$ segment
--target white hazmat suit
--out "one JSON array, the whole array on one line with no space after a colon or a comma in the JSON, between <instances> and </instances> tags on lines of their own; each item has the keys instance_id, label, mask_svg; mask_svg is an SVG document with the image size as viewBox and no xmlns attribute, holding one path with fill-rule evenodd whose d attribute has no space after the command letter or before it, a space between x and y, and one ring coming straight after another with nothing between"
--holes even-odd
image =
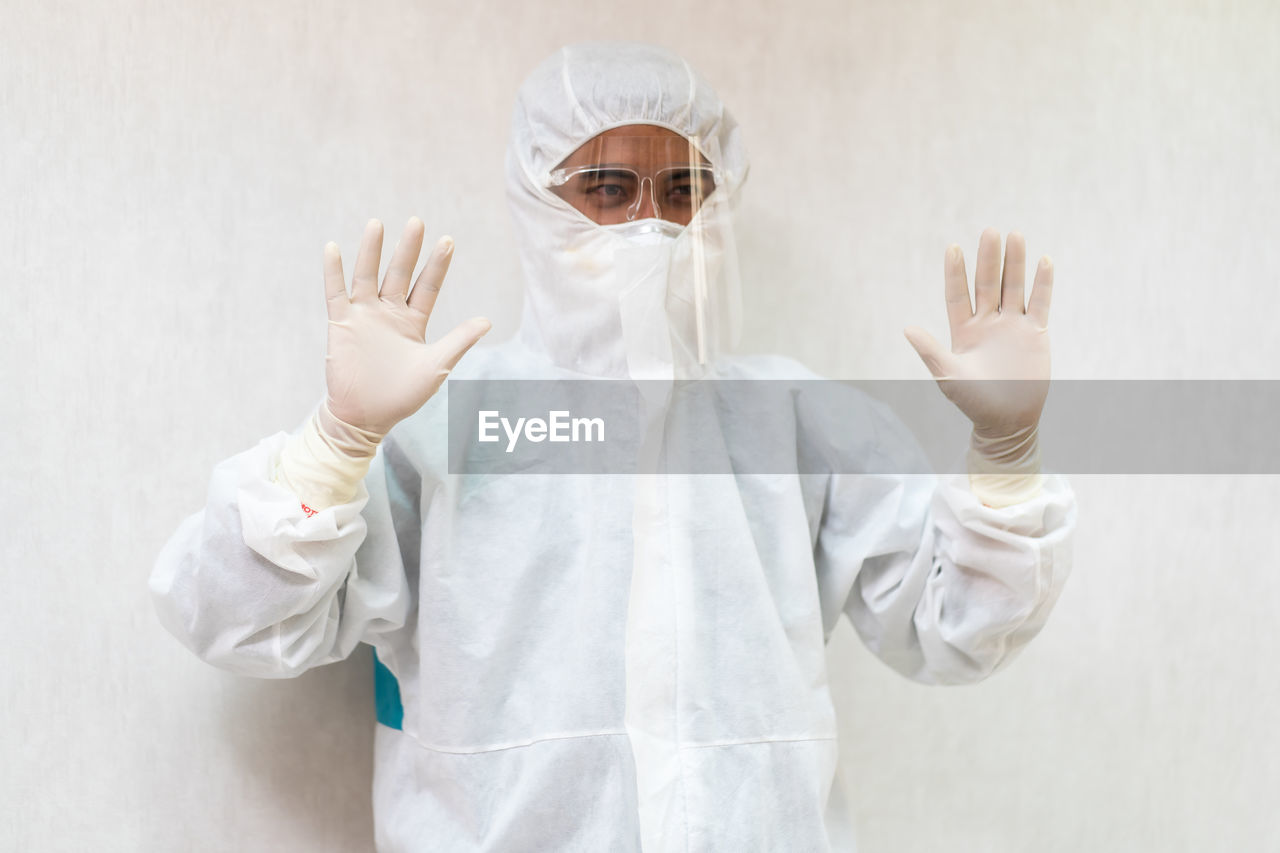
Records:
<instances>
[{"instance_id":1,"label":"white hazmat suit","mask_svg":"<svg viewBox=\"0 0 1280 853\"><path fill-rule=\"evenodd\" d=\"M733 851L849 851L843 804L830 798L837 760L837 725L826 673L824 644L843 612L875 655L908 678L928 683L976 682L1007 662L1042 626L1067 574L1075 502L1062 480L1048 476L1038 497L1001 510L983 506L963 481L856 472L862 459L899 459L912 471L921 452L882 405L861 398L856 421L834 428L797 407L788 417L799 454L841 454L828 476L767 474L679 476L449 474L446 456L447 386L386 436L354 500L310 514L272 478L287 435L278 434L215 468L205 509L184 521L158 558L151 582L163 624L202 659L235 673L285 678L350 655L360 642L370 643L398 690L398 707L378 717L374 795L377 842L382 851ZM677 57L653 47L613 44L567 47L538 68L520 90L507 166L508 188L528 290L521 334L508 344L467 354L452 378L712 377L791 380L812 375L780 357L732 358L721 354L735 321L725 212L747 172L737 127L709 87ZM544 176L572 151L603 130L630 124L656 124L693 139L724 176L698 224L658 240L595 224L545 190ZM699 259L709 277L679 281L681 239L703 227ZM653 251L669 262L654 273Z\"/></svg>"}]
</instances>

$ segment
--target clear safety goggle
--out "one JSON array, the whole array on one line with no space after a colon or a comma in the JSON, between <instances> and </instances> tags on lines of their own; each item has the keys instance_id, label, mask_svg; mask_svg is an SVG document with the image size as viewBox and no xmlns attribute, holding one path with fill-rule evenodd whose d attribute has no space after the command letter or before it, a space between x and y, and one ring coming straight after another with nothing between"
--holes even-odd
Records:
<instances>
[{"instance_id":1,"label":"clear safety goggle","mask_svg":"<svg viewBox=\"0 0 1280 853\"><path fill-rule=\"evenodd\" d=\"M549 174L547 185L551 191L598 224L615 224L647 218L659 218L686 226L717 185L717 172L690 141L682 138L643 136L596 137L578 149Z\"/></svg>"}]
</instances>

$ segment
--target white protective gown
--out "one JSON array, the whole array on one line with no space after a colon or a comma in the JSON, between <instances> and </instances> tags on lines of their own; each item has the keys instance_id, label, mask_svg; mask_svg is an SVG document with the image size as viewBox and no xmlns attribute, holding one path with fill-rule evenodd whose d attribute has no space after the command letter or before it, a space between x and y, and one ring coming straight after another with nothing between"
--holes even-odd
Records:
<instances>
[{"instance_id":1,"label":"white protective gown","mask_svg":"<svg viewBox=\"0 0 1280 853\"><path fill-rule=\"evenodd\" d=\"M215 468L205 509L182 523L158 559L151 581L162 622L208 663L248 676L289 677L349 655L368 642L398 688L398 707L380 711L373 797L379 851L683 851L851 851L843 803L832 798L838 729L827 683L824 644L843 612L876 656L905 676L926 683L973 683L1004 664L1041 629L1068 573L1075 503L1064 481L1051 477L1033 501L1002 509L985 508L957 479L857 473L861 460L901 460L904 472L919 464L919 448L884 407L860 396L840 430L798 404L780 419L791 426L798 458L833 458L832 473L668 476L447 473L447 386L386 437L355 500L311 515L272 478L286 435L278 434ZM543 191L538 177L602 129L630 123L658 124L703 141L724 169L723 202L735 194L747 169L736 127L707 85L678 58L638 44L567 47L534 72L520 92L508 165L509 189L529 291L520 339L466 355L453 378L567 378L698 374L731 379L812 379L801 366L781 358L722 358L691 368L690 300L666 296L667 327L626 299L652 281L608 293L600 259L627 247ZM732 302L717 290L706 296L704 333L715 345L731 323Z\"/></svg>"}]
</instances>

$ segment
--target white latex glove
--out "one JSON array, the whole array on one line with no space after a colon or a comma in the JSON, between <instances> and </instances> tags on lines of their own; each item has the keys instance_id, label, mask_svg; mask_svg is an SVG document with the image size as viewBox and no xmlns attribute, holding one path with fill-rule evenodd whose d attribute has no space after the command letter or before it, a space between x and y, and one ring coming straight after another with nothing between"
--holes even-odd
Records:
<instances>
[{"instance_id":1,"label":"white latex glove","mask_svg":"<svg viewBox=\"0 0 1280 853\"><path fill-rule=\"evenodd\" d=\"M383 436L397 423L415 412L437 391L458 361L490 328L489 320L479 317L464 322L432 345L425 342L426 325L452 258L453 242L448 236L439 240L410 291L409 284L422 246L424 226L415 216L408 221L379 291L378 274L383 234L382 224L372 219L366 227L355 265L350 296L347 291L339 248L331 242L324 249L324 273L329 324L326 362L327 408L336 419L363 431Z\"/></svg>"},{"instance_id":2,"label":"white latex glove","mask_svg":"<svg viewBox=\"0 0 1280 853\"><path fill-rule=\"evenodd\" d=\"M333 242L324 248L324 273L328 319L328 343L326 359L327 398L300 433L290 438L283 450L273 479L297 495L308 515L353 499L381 440L396 423L417 411L439 388L457 362L491 327L485 318L474 318L460 325L432 345L425 342L426 325L451 260L454 243L446 236L438 242L410 291L409 283L421 249L425 226L416 217L409 220L379 290L377 280L384 229L376 219L367 224L357 257L350 296L347 291L339 249Z\"/></svg>"},{"instance_id":3,"label":"white latex glove","mask_svg":"<svg viewBox=\"0 0 1280 853\"><path fill-rule=\"evenodd\" d=\"M943 348L933 336L919 327L908 327L904 333L946 395L974 424L969 461L971 475L988 475L981 481L971 476L971 482L986 504L1003 505L1025 499L1038 490L1039 455L1036 430L1049 388L1050 366L1048 315L1053 283L1052 261L1046 256L1039 260L1030 297L1024 306L1025 240L1017 231L1009 234L1001 270L1001 234L989 227L980 238L975 274L974 301L971 305L963 254L958 244L948 248L944 264L946 302L951 335L951 351ZM981 494L981 484L1007 493Z\"/></svg>"}]
</instances>

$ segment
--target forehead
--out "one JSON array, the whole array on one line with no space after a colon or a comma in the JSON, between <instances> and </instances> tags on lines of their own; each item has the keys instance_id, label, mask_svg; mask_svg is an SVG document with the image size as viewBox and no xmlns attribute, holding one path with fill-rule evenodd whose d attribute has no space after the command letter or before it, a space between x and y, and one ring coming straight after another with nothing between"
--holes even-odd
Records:
<instances>
[{"instance_id":1,"label":"forehead","mask_svg":"<svg viewBox=\"0 0 1280 853\"><path fill-rule=\"evenodd\" d=\"M558 167L571 167L603 163L630 164L642 167L655 167L670 163L707 162L684 136L666 128L650 125L627 125L602 132L582 145L560 163Z\"/></svg>"}]
</instances>

